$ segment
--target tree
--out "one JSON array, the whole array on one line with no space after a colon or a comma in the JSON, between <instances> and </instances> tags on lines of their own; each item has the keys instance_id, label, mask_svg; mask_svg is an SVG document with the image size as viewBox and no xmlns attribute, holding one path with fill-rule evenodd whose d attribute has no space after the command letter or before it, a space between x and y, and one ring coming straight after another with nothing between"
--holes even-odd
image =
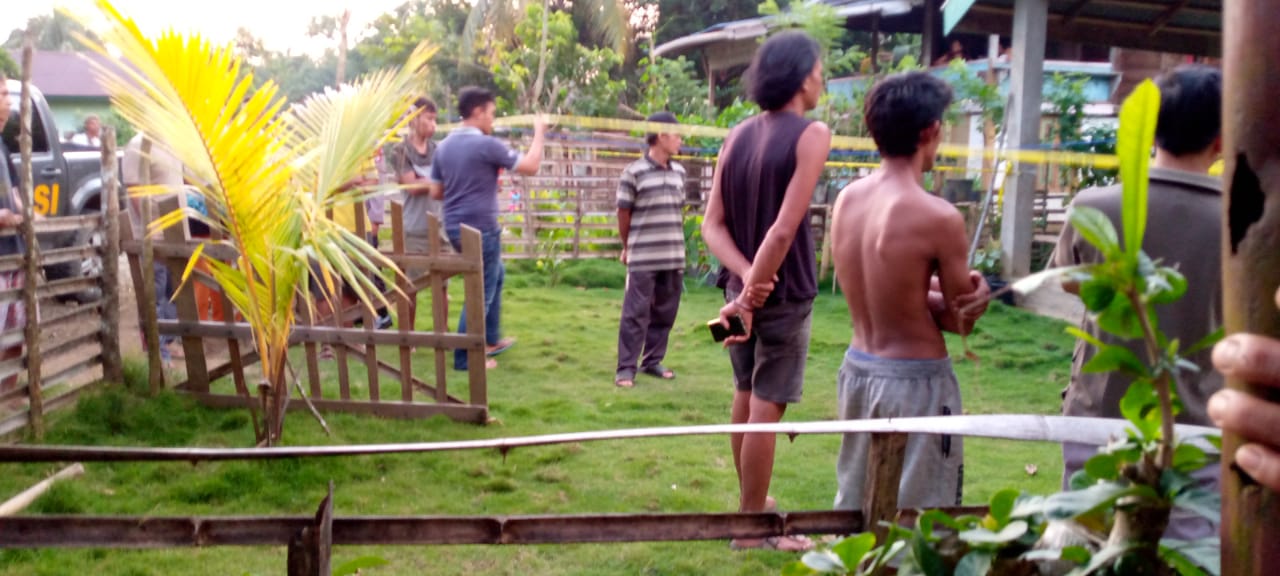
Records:
<instances>
[{"instance_id":1,"label":"tree","mask_svg":"<svg viewBox=\"0 0 1280 576\"><path fill-rule=\"evenodd\" d=\"M628 54L631 48L632 35L630 25L631 5L625 0L475 0L461 36L465 55L475 53L475 40L480 31L486 31L490 45L508 42L515 38L516 28L531 5L541 4L544 10L565 11L581 19L581 28L588 39L596 40L591 45L608 46L617 54Z\"/></svg>"},{"instance_id":2,"label":"tree","mask_svg":"<svg viewBox=\"0 0 1280 576\"><path fill-rule=\"evenodd\" d=\"M34 36L35 50L71 52L79 50L82 46L76 38L77 34L82 34L92 38L96 38L87 28L72 18L60 11L55 11L50 14L36 16L28 20L25 29L14 29L3 47L13 50L20 49L23 43L25 31L31 31Z\"/></svg>"},{"instance_id":3,"label":"tree","mask_svg":"<svg viewBox=\"0 0 1280 576\"><path fill-rule=\"evenodd\" d=\"M21 71L20 67L17 63L11 56L8 50L4 49L0 49L0 73L2 73L7 77L13 79L21 79Z\"/></svg>"},{"instance_id":4,"label":"tree","mask_svg":"<svg viewBox=\"0 0 1280 576\"><path fill-rule=\"evenodd\" d=\"M198 217L221 235L232 254L230 262L210 257L197 248L187 270L203 259L237 311L251 327L254 345L262 363L261 406L252 413L259 440L270 446L280 441L289 398L289 341L299 306L314 307L311 298L298 299L312 274L311 265L318 267L316 282L332 286L332 278L341 277L367 305L386 304L371 280L370 263L392 268L396 266L363 240L326 217L326 211L359 201L364 190L342 191L344 184L362 172L367 159L400 125L412 98L409 89L422 81L430 50L422 45L401 70L364 77L339 91L320 94L286 111L273 83L249 91L251 79L240 75L241 62L232 51L173 34L152 40L133 35L125 18L109 11L105 1L101 14L108 20L103 43L91 43L92 50L106 56L108 42L129 65L106 70L113 103L123 117L169 147L193 177L207 203L208 216L193 215L181 210L162 216L156 225L162 227ZM163 90L135 90L130 79L134 73Z\"/></svg>"},{"instance_id":5,"label":"tree","mask_svg":"<svg viewBox=\"0 0 1280 576\"><path fill-rule=\"evenodd\" d=\"M460 39L471 8L466 0L411 0L375 20L369 27L370 32L353 47L351 55L362 60L365 67L372 70L402 65L419 42L424 41L438 49L429 63L432 72L423 86L415 88L443 104L453 100L456 90L464 86L475 85L497 88L491 71L473 56L464 57Z\"/></svg>"},{"instance_id":6,"label":"tree","mask_svg":"<svg viewBox=\"0 0 1280 576\"><path fill-rule=\"evenodd\" d=\"M346 10L339 16L327 15L313 18L309 24L308 36L313 37L322 36L330 40L338 39L338 47L335 80L335 84L341 84L345 81L348 52L348 29L350 21L350 10Z\"/></svg>"},{"instance_id":7,"label":"tree","mask_svg":"<svg viewBox=\"0 0 1280 576\"><path fill-rule=\"evenodd\" d=\"M578 32L569 13L561 11L545 13L542 6L532 2L527 8L525 17L515 28L515 42L509 47L498 46L489 58L491 69L504 98L502 104L507 109L552 112L568 111L584 115L615 115L624 82L611 78L611 72L621 64L621 58L609 48L591 48L578 43Z\"/></svg>"},{"instance_id":8,"label":"tree","mask_svg":"<svg viewBox=\"0 0 1280 576\"><path fill-rule=\"evenodd\" d=\"M308 96L321 91L326 87L334 85L337 75L338 59L332 50L328 51L318 60L308 56L277 52L266 49L262 41L251 34L248 30L240 28L233 44L234 53L242 60L241 74L245 77L251 77L255 88L260 88L269 80L274 82L287 101L295 103L300 102Z\"/></svg>"}]
</instances>

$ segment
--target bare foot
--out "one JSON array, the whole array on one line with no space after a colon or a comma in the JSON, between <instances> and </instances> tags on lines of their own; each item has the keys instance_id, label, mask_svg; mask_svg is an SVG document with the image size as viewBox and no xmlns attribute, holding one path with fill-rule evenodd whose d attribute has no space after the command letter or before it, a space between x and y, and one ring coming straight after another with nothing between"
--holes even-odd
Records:
<instances>
[{"instance_id":1,"label":"bare foot","mask_svg":"<svg viewBox=\"0 0 1280 576\"><path fill-rule=\"evenodd\" d=\"M620 388L629 389L634 387L634 380L629 378L621 378L615 380L615 386Z\"/></svg>"}]
</instances>

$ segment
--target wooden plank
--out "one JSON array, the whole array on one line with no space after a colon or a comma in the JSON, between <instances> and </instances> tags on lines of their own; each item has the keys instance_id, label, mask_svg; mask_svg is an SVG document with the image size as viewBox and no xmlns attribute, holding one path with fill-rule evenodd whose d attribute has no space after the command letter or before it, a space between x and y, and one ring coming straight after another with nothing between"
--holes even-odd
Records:
<instances>
[{"instance_id":1,"label":"wooden plank","mask_svg":"<svg viewBox=\"0 0 1280 576\"><path fill-rule=\"evenodd\" d=\"M403 386L419 389L436 399L436 401L442 403L465 404L461 399L445 394L441 401L439 390L422 380L412 376L412 371L408 372L409 377L407 382L404 376L405 372L398 370L387 362L379 361L378 368L381 372L401 382ZM347 346L344 344L337 344L337 346ZM349 350L355 349L348 346Z\"/></svg>"},{"instance_id":2,"label":"wooden plank","mask_svg":"<svg viewBox=\"0 0 1280 576\"><path fill-rule=\"evenodd\" d=\"M109 382L122 383L124 377L120 335L120 304L119 277L120 231L119 221L121 214L120 208L119 181L117 177L116 137L114 127L104 126L102 138L103 143L101 165L103 187L102 194L105 213L103 217L104 231L104 240L102 248L102 309L100 339L103 356L103 378Z\"/></svg>"},{"instance_id":3,"label":"wooden plank","mask_svg":"<svg viewBox=\"0 0 1280 576\"><path fill-rule=\"evenodd\" d=\"M871 446L866 469L866 478L863 491L862 510L865 515L865 527L869 527L879 542L885 541L889 528L880 523L891 522L898 507L899 488L903 469L903 464L908 435L899 433L873 433L871 440Z\"/></svg>"},{"instance_id":4,"label":"wooden plank","mask_svg":"<svg viewBox=\"0 0 1280 576\"><path fill-rule=\"evenodd\" d=\"M99 249L92 246L85 245L49 250L40 251L40 266L46 266L78 262L99 254ZM25 253L0 257L0 271L7 272L23 269L26 257Z\"/></svg>"},{"instance_id":5,"label":"wooden plank","mask_svg":"<svg viewBox=\"0 0 1280 576\"><path fill-rule=\"evenodd\" d=\"M315 343L332 344L343 343L353 345L366 345L371 343L386 346L439 347L451 349L468 348L474 345L483 346L483 334L453 334L413 333L403 334L392 331L375 331L370 333L362 329L352 328L339 329L323 326L296 326L292 333L290 343L295 344L309 341ZM229 324L216 322L204 322L190 323L179 321L166 320L159 322L161 333L168 335L182 335L190 337L223 339L230 338L251 338L251 330L246 323Z\"/></svg>"},{"instance_id":6,"label":"wooden plank","mask_svg":"<svg viewBox=\"0 0 1280 576\"><path fill-rule=\"evenodd\" d=\"M65 324L72 323L91 322L98 319L103 303L100 301L87 304L79 305L74 308L57 313L41 317L39 324L42 331L49 331L56 327L61 327Z\"/></svg>"},{"instance_id":7,"label":"wooden plank","mask_svg":"<svg viewBox=\"0 0 1280 576\"><path fill-rule=\"evenodd\" d=\"M416 305L417 293L410 291L407 278L402 274L397 274L395 278L396 286L403 295L396 298L397 308L397 330L402 333L407 333L416 327ZM392 240L392 253L397 256L405 255L407 249L403 225L403 206L398 203L392 203L391 212ZM407 375L412 379L412 347L402 345L398 347L400 371L401 375ZM401 376L401 402L409 403L413 401L413 385Z\"/></svg>"},{"instance_id":8,"label":"wooden plank","mask_svg":"<svg viewBox=\"0 0 1280 576\"><path fill-rule=\"evenodd\" d=\"M47 362L51 362L50 358L55 358L69 353L78 352L81 347L89 344L96 343L101 344L101 336L99 332L91 332L64 341L56 345L49 346L43 352L43 361ZM113 380L113 382L119 382L119 380Z\"/></svg>"},{"instance_id":9,"label":"wooden plank","mask_svg":"<svg viewBox=\"0 0 1280 576\"><path fill-rule=\"evenodd\" d=\"M464 275L465 307L468 335L473 337L474 343L467 348L470 393L469 400L472 404L487 406L485 336L485 305L483 272ZM468 226L463 226L461 232L461 244L463 257L472 261L482 261L483 257L481 232ZM474 340L478 335L479 341Z\"/></svg>"},{"instance_id":10,"label":"wooden plank","mask_svg":"<svg viewBox=\"0 0 1280 576\"><path fill-rule=\"evenodd\" d=\"M180 285L187 262L176 259L165 259L162 261L168 268L171 280L177 292L174 299L180 321L200 321L199 312L194 293L194 287L189 284L184 287ZM181 340L184 353L188 384L193 390L208 391L210 383L202 340L197 337L183 336ZM163 232L164 239L171 243L186 242L186 225L177 225L166 228ZM169 197L160 201L161 214L167 214L180 209L177 197Z\"/></svg>"},{"instance_id":11,"label":"wooden plank","mask_svg":"<svg viewBox=\"0 0 1280 576\"><path fill-rule=\"evenodd\" d=\"M207 243L199 241L184 241L178 242L169 242L153 243L153 254L157 257L169 259L179 259L184 261L192 256L202 243L205 247L201 254L205 257L228 262L234 262L238 257L238 253L233 246L227 244ZM122 253L133 255L140 254L143 247L143 241L131 238L121 242Z\"/></svg>"},{"instance_id":12,"label":"wooden plank","mask_svg":"<svg viewBox=\"0 0 1280 576\"><path fill-rule=\"evenodd\" d=\"M50 390L56 386L79 376L85 371L101 365L103 356L99 353L77 364L67 367L60 371L51 375L42 384L42 393Z\"/></svg>"},{"instance_id":13,"label":"wooden plank","mask_svg":"<svg viewBox=\"0 0 1280 576\"><path fill-rule=\"evenodd\" d=\"M376 353L376 345L371 342L365 346L364 355L367 371L369 399L374 402L378 402L381 397L377 354ZM356 235L362 238L367 238L365 209L363 201L354 204L356 223ZM372 333L376 327L376 313L368 306L361 305L363 330Z\"/></svg>"},{"instance_id":14,"label":"wooden plank","mask_svg":"<svg viewBox=\"0 0 1280 576\"><path fill-rule=\"evenodd\" d=\"M821 511L737 514L713 513L492 516L467 516L333 517L332 546L514 545L643 542L667 542L770 537L788 535L845 533L850 526L863 527L860 511ZM316 523L312 516L264 516L178 517L38 515L8 517L0 526L0 548L97 548L142 549L189 547L254 546L286 546L299 531ZM986 507L957 507L941 509L952 516L987 514ZM919 512L905 509L900 516L905 526L914 522Z\"/></svg>"},{"instance_id":15,"label":"wooden plank","mask_svg":"<svg viewBox=\"0 0 1280 576\"><path fill-rule=\"evenodd\" d=\"M432 301L432 332L438 334L448 332L448 294L444 276L437 274L432 274L430 278ZM435 378L435 398L438 403L446 403L452 398L447 392L447 356L444 348L437 347L433 350L434 356ZM443 248L440 231L443 225L435 215L431 215L428 220L429 240L429 251L433 254L443 254Z\"/></svg>"},{"instance_id":16,"label":"wooden plank","mask_svg":"<svg viewBox=\"0 0 1280 576\"><path fill-rule=\"evenodd\" d=\"M333 484L330 480L328 493L321 503L312 523L296 533L289 543L287 551L287 576L329 576L332 539L333 503Z\"/></svg>"},{"instance_id":17,"label":"wooden plank","mask_svg":"<svg viewBox=\"0 0 1280 576\"><path fill-rule=\"evenodd\" d=\"M349 413L397 419L424 419L443 414L454 421L481 424L487 422L488 412L487 407L475 405L404 403L376 403L364 401L344 400L313 399L312 404L321 411ZM197 393L185 391L206 406L217 408L241 408L252 402L236 396ZM287 408L292 411L308 409L303 402L291 402Z\"/></svg>"},{"instance_id":18,"label":"wooden plank","mask_svg":"<svg viewBox=\"0 0 1280 576\"><path fill-rule=\"evenodd\" d=\"M24 292L27 286L31 286L38 301L47 301L62 296L73 294L98 287L101 281L99 276L85 276L48 282L39 282L40 276L36 276L36 281L28 283L24 281L23 287L4 290L0 290L0 303L4 303L20 301L24 298Z\"/></svg>"}]
</instances>

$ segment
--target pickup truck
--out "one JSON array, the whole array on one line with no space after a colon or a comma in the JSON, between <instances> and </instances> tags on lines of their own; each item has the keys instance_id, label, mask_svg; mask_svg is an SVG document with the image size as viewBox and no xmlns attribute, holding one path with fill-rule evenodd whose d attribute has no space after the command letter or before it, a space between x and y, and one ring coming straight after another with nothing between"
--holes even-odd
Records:
<instances>
[{"instance_id":1,"label":"pickup truck","mask_svg":"<svg viewBox=\"0 0 1280 576\"><path fill-rule=\"evenodd\" d=\"M46 217L77 216L102 212L101 152L60 142L58 129L43 94L33 85L32 90L32 169L34 192L34 212ZM10 96L6 104L11 110L9 120L0 132L6 146L13 156L13 166L20 166L18 140L20 116L19 111L21 83L10 79L6 85ZM41 246L47 250L89 243L102 245L101 232L79 231L40 237ZM46 267L45 274L50 281L101 272L100 258L91 258L86 261ZM74 295L79 300L93 299L96 295L92 293Z\"/></svg>"}]
</instances>

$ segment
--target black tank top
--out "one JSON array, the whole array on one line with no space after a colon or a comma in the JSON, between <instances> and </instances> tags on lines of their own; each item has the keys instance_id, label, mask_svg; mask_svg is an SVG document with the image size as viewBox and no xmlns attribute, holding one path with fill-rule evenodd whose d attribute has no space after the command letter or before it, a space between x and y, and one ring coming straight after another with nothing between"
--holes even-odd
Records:
<instances>
[{"instance_id":1,"label":"black tank top","mask_svg":"<svg viewBox=\"0 0 1280 576\"><path fill-rule=\"evenodd\" d=\"M727 227L739 250L749 261L753 261L768 231L779 215L786 192L797 165L796 155L798 142L802 134L812 121L790 112L771 112L752 117L732 130L733 145L726 156L719 158L722 165L721 190ZM817 293L816 278L816 255L810 222L807 215L801 223L791 246L777 273L778 280L766 306L783 302L802 302L814 299ZM717 286L736 292L742 291L743 280L722 267Z\"/></svg>"}]
</instances>

